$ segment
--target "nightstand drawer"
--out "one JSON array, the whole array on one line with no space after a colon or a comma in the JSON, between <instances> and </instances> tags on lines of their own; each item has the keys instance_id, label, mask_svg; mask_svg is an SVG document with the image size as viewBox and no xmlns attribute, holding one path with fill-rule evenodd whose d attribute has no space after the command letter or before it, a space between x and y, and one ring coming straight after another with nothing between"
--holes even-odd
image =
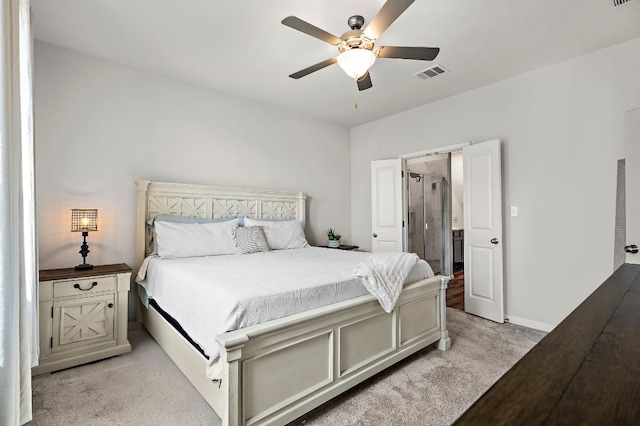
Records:
<instances>
[{"instance_id":1,"label":"nightstand drawer","mask_svg":"<svg viewBox=\"0 0 640 426\"><path fill-rule=\"evenodd\" d=\"M57 281L53 282L53 297L56 298L68 296L80 296L108 291L115 292L115 285L116 281L115 276L108 276L104 277L94 277L65 281Z\"/></svg>"}]
</instances>

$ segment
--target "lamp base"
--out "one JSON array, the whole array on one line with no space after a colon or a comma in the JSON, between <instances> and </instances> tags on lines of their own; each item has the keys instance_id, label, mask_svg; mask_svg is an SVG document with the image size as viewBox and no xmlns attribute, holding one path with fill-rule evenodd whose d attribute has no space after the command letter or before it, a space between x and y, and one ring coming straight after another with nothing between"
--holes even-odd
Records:
<instances>
[{"instance_id":1,"label":"lamp base","mask_svg":"<svg viewBox=\"0 0 640 426\"><path fill-rule=\"evenodd\" d=\"M74 270L86 270L93 269L94 267L93 265L89 264L82 264L75 266Z\"/></svg>"}]
</instances>

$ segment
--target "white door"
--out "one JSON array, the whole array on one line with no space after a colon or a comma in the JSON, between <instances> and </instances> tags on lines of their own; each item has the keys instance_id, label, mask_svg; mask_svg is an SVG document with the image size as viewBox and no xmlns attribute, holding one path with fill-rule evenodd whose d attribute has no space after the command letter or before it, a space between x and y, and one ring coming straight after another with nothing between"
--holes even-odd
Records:
<instances>
[{"instance_id":1,"label":"white door","mask_svg":"<svg viewBox=\"0 0 640 426\"><path fill-rule=\"evenodd\" d=\"M404 202L403 198L404 162L403 158L386 160L373 161L371 165L372 177L372 251L403 251L403 216Z\"/></svg>"},{"instance_id":2,"label":"white door","mask_svg":"<svg viewBox=\"0 0 640 426\"><path fill-rule=\"evenodd\" d=\"M640 245L640 108L625 113L625 138L626 142L625 147L625 173L626 177L625 182L626 194L625 198L626 202L626 263L640 263L640 253L637 252Z\"/></svg>"},{"instance_id":3,"label":"white door","mask_svg":"<svg viewBox=\"0 0 640 426\"><path fill-rule=\"evenodd\" d=\"M498 322L504 322L503 284L503 269L502 206L501 193L502 189L500 140L494 140L468 146L463 149L464 193L464 265L465 287L465 310L472 314Z\"/></svg>"}]
</instances>

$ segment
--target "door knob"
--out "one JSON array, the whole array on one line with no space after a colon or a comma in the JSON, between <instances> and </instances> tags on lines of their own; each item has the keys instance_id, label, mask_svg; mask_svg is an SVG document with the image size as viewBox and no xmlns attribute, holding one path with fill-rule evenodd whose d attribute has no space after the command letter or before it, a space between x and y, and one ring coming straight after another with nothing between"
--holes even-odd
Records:
<instances>
[{"instance_id":1,"label":"door knob","mask_svg":"<svg viewBox=\"0 0 640 426\"><path fill-rule=\"evenodd\" d=\"M375 238L377 237L377 234L375 233L374 232L372 236Z\"/></svg>"},{"instance_id":2,"label":"door knob","mask_svg":"<svg viewBox=\"0 0 640 426\"><path fill-rule=\"evenodd\" d=\"M494 244L494 245L499 243L499 240L496 238L494 238L489 241L493 244Z\"/></svg>"},{"instance_id":3,"label":"door knob","mask_svg":"<svg viewBox=\"0 0 640 426\"><path fill-rule=\"evenodd\" d=\"M638 253L638 246L634 244L623 247L625 248L625 252L634 254L637 253Z\"/></svg>"}]
</instances>

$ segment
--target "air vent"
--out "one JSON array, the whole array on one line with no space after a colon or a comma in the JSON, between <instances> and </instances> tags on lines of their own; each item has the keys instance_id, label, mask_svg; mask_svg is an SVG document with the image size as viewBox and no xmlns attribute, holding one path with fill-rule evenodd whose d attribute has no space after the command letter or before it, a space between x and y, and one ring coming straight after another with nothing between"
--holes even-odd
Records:
<instances>
[{"instance_id":1,"label":"air vent","mask_svg":"<svg viewBox=\"0 0 640 426\"><path fill-rule=\"evenodd\" d=\"M613 0L613 5L615 6L619 6L626 3L630 2L632 0Z\"/></svg>"},{"instance_id":2,"label":"air vent","mask_svg":"<svg viewBox=\"0 0 640 426\"><path fill-rule=\"evenodd\" d=\"M423 80L426 80L443 74L449 72L449 71L442 66L438 64L432 66L413 75Z\"/></svg>"}]
</instances>

